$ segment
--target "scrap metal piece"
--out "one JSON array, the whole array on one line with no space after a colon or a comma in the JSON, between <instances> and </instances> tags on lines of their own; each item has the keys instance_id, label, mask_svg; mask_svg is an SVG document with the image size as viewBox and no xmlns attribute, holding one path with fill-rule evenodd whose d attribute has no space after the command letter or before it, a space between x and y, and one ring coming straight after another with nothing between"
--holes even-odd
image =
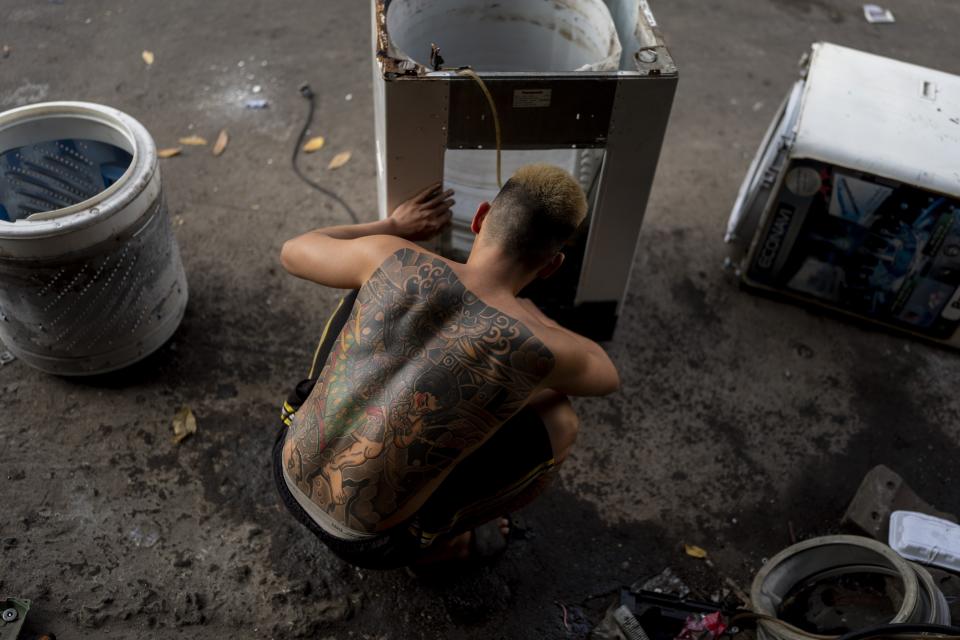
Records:
<instances>
[{"instance_id":1,"label":"scrap metal piece","mask_svg":"<svg viewBox=\"0 0 960 640\"><path fill-rule=\"evenodd\" d=\"M900 510L915 511L951 521L957 523L957 516L937 510L919 497L896 472L883 465L877 465L866 474L841 521L842 527L854 529L868 536L885 543L888 539L890 516L893 511Z\"/></svg>"},{"instance_id":2,"label":"scrap metal piece","mask_svg":"<svg viewBox=\"0 0 960 640\"><path fill-rule=\"evenodd\" d=\"M0 640L16 640L23 625L31 604L31 601L27 599L9 598L0 603Z\"/></svg>"}]
</instances>

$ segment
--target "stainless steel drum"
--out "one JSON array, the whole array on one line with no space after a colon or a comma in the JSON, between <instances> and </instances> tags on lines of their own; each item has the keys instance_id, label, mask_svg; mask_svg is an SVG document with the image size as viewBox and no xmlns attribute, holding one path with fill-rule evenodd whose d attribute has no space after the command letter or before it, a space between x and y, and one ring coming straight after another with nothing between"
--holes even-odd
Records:
<instances>
[{"instance_id":1,"label":"stainless steel drum","mask_svg":"<svg viewBox=\"0 0 960 640\"><path fill-rule=\"evenodd\" d=\"M187 300L187 283L162 194L155 144L146 129L132 117L107 106L78 102L51 102L18 108L0 114L0 338L22 361L48 372L65 375L96 374L124 367L152 353L174 333L183 316Z\"/></svg>"}]
</instances>

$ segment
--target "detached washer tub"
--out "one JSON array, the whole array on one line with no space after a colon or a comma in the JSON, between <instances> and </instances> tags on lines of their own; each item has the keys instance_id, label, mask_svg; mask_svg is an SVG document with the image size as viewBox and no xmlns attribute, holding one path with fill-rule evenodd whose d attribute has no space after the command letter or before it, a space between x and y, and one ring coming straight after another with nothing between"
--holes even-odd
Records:
<instances>
[{"instance_id":1,"label":"detached washer tub","mask_svg":"<svg viewBox=\"0 0 960 640\"><path fill-rule=\"evenodd\" d=\"M769 618L758 620L758 639L763 640L818 640L839 633L893 623L926 623L950 625L948 602L925 569L902 558L888 546L866 537L837 535L811 539L794 545L780 552L764 565L753 581L750 597L755 611ZM879 581L883 586L872 594L858 582L865 577L868 582ZM777 619L807 628L777 624ZM836 586L847 580L853 587ZM842 625L844 629L823 629Z\"/></svg>"},{"instance_id":2,"label":"detached washer tub","mask_svg":"<svg viewBox=\"0 0 960 640\"><path fill-rule=\"evenodd\" d=\"M133 118L107 106L78 102L51 102L18 108L0 114L0 337L12 353L35 368L62 375L89 375L119 369L152 353L174 333L183 316L187 300L187 283L163 199L155 145L147 130Z\"/></svg>"}]
</instances>

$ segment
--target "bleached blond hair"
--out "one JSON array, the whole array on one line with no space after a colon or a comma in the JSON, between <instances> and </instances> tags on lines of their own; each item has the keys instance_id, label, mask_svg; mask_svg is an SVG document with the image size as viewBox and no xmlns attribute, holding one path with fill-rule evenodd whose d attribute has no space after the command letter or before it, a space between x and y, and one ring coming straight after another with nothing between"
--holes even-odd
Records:
<instances>
[{"instance_id":1,"label":"bleached blond hair","mask_svg":"<svg viewBox=\"0 0 960 640\"><path fill-rule=\"evenodd\" d=\"M521 167L504 185L494 200L483 226L486 236L527 266L537 267L549 261L573 235L587 214L587 199L578 182L565 170L549 164L532 164Z\"/></svg>"}]
</instances>

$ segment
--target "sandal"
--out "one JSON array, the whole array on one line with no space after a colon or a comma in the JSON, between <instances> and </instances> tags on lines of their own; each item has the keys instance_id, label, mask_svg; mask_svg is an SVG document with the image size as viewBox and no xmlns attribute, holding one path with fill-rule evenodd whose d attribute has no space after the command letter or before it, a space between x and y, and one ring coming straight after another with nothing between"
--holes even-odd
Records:
<instances>
[{"instance_id":1,"label":"sandal","mask_svg":"<svg viewBox=\"0 0 960 640\"><path fill-rule=\"evenodd\" d=\"M407 573L412 577L423 579L434 579L448 577L459 574L465 569L476 568L492 564L504 554L507 548L509 540L509 534L505 536L500 530L499 517L474 528L471 532L468 555L464 558L455 558L422 564L411 564L405 568ZM503 517L509 521L511 517L507 515Z\"/></svg>"}]
</instances>

